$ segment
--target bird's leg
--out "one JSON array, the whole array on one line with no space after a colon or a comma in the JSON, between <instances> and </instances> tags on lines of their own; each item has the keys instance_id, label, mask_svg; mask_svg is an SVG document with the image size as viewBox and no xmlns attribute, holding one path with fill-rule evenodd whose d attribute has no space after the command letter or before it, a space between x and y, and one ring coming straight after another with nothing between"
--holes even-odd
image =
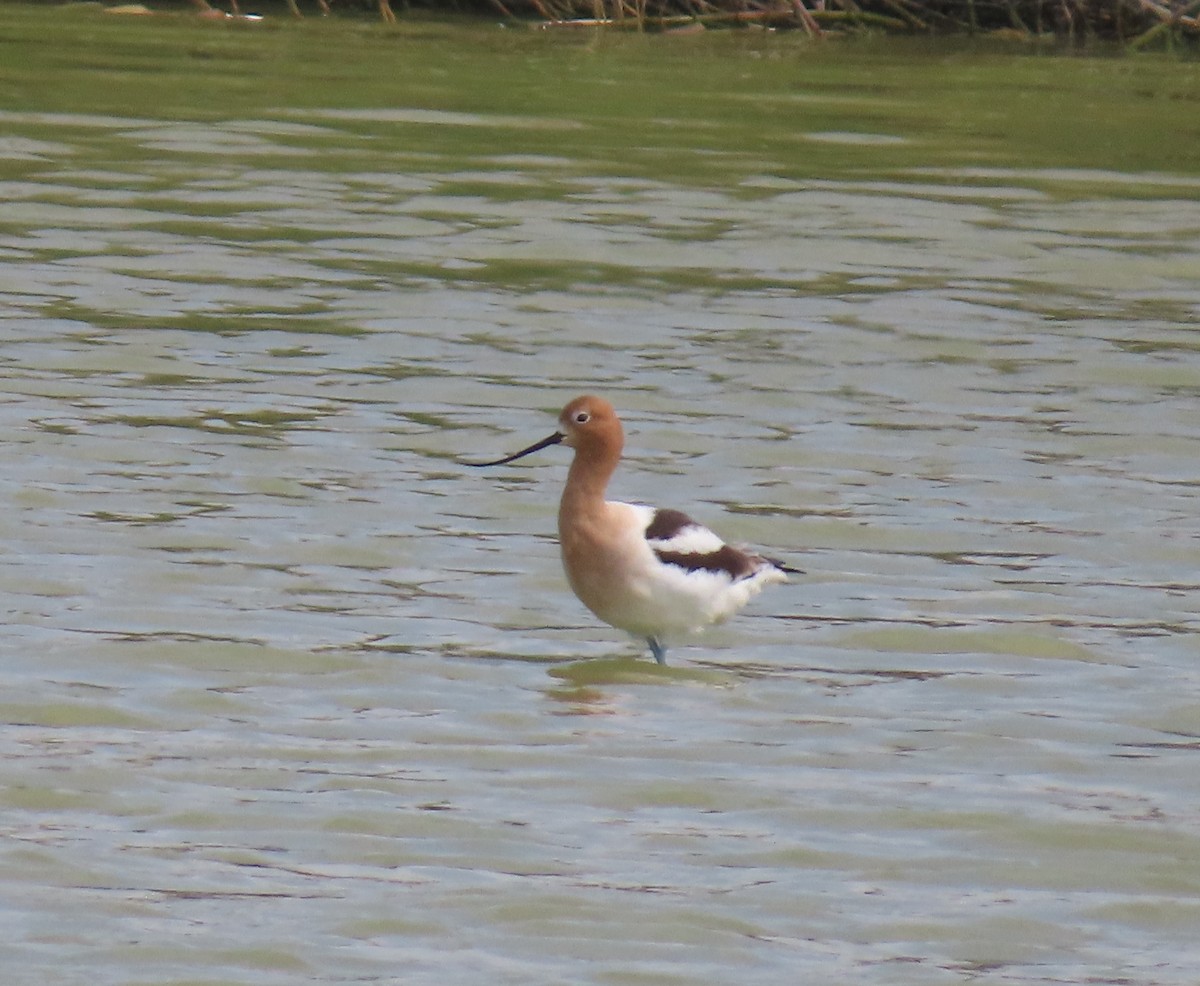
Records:
<instances>
[{"instance_id":1,"label":"bird's leg","mask_svg":"<svg viewBox=\"0 0 1200 986\"><path fill-rule=\"evenodd\" d=\"M648 637L647 642L656 661L660 665L666 666L666 649L660 641L654 637Z\"/></svg>"}]
</instances>

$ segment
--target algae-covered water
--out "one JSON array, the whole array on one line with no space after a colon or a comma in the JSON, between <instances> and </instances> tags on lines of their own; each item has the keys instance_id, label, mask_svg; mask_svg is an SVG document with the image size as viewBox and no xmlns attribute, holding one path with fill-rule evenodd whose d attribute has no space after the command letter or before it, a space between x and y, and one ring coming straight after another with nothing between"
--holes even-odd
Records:
<instances>
[{"instance_id":1,"label":"algae-covered water","mask_svg":"<svg viewBox=\"0 0 1200 986\"><path fill-rule=\"evenodd\" d=\"M268 19L251 24L0 5L0 592L6 614L0 636L0 978L6 984L275 984L1068 983L1194 986L1200 966L1200 661L1197 570L1200 559L1200 66L1166 59L1078 57L883 39L813 44L795 35L743 32L681 37L538 32L486 23ZM481 475L457 462L510 452L547 433L566 398L600 391L622 410L630 441L617 495L672 506L806 570L657 671L633 644L589 616L566 590L552 533L566 450Z\"/></svg>"}]
</instances>

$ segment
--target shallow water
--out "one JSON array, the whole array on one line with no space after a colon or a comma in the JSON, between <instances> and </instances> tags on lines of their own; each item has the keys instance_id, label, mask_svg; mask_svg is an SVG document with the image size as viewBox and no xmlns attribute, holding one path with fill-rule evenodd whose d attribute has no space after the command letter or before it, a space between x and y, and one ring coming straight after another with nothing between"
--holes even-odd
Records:
<instances>
[{"instance_id":1,"label":"shallow water","mask_svg":"<svg viewBox=\"0 0 1200 986\"><path fill-rule=\"evenodd\" d=\"M1195 983L1200 961L1200 707L1197 666L1200 457L1200 174L1182 118L1200 93L1198 67L1157 61L1034 58L893 44L813 48L795 37L563 38L457 25L263 24L263 31L6 8L0 148L0 320L4 382L0 581L4 594L0 779L6 984L356 983ZM807 571L658 669L571 598L560 573L552 529L567 453L560 449L481 476L457 460L510 452L548 433L565 398L603 391L623 410L630 442L618 495L685 508L730 538L765 547Z\"/></svg>"}]
</instances>

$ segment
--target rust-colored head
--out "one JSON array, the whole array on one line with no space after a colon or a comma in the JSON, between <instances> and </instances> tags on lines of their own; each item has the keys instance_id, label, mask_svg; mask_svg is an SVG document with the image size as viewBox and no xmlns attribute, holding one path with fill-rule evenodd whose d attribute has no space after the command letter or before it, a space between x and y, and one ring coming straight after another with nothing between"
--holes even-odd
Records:
<instances>
[{"instance_id":1,"label":"rust-colored head","mask_svg":"<svg viewBox=\"0 0 1200 986\"><path fill-rule=\"evenodd\" d=\"M588 458L602 458L619 457L625 441L622 426L611 403L604 399L593 395L585 395L574 399L564 408L559 417L560 430L563 435L562 442Z\"/></svg>"}]
</instances>

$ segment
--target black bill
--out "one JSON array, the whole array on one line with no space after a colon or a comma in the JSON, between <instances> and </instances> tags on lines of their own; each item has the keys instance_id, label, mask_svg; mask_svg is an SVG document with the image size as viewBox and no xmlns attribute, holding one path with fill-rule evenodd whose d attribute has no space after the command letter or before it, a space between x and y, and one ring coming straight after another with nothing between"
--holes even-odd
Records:
<instances>
[{"instance_id":1,"label":"black bill","mask_svg":"<svg viewBox=\"0 0 1200 986\"><path fill-rule=\"evenodd\" d=\"M565 437L564 433L557 432L540 441L524 449L506 457L497 460L484 462L462 462L463 465L474 467L485 467L503 465L514 461L532 453L561 442Z\"/></svg>"}]
</instances>

